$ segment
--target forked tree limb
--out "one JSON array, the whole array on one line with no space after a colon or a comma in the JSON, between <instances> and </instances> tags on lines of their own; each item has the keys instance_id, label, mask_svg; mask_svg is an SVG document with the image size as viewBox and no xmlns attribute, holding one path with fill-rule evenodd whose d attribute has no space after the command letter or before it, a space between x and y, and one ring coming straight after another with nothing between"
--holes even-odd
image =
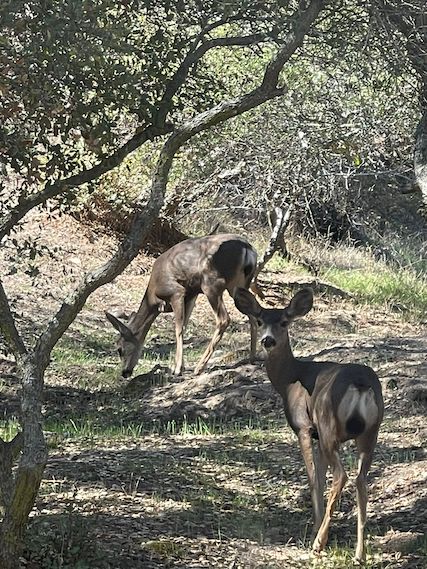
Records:
<instances>
[{"instance_id":1,"label":"forked tree limb","mask_svg":"<svg viewBox=\"0 0 427 569\"><path fill-rule=\"evenodd\" d=\"M292 212L294 208L293 204L290 204L286 211L281 207L275 207L275 213L276 221L271 233L269 242L264 252L257 265L257 268L254 277L254 282L256 283L258 276L267 263L278 249L283 238L290 221Z\"/></svg>"}]
</instances>

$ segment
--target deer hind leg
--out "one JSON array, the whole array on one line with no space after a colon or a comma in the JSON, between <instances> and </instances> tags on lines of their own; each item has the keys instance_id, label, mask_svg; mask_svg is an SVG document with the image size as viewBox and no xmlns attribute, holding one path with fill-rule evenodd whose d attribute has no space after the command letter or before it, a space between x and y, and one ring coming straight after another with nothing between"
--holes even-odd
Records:
<instances>
[{"instance_id":1,"label":"deer hind leg","mask_svg":"<svg viewBox=\"0 0 427 569\"><path fill-rule=\"evenodd\" d=\"M193 297L185 300L185 304L184 325L184 332L188 325L188 323L190 318L196 302L197 296Z\"/></svg>"},{"instance_id":2,"label":"deer hind leg","mask_svg":"<svg viewBox=\"0 0 427 569\"><path fill-rule=\"evenodd\" d=\"M322 445L321 450L332 469L333 479L331 489L329 493L325 514L313 544L313 549L316 553L322 551L327 543L330 523L335 507L347 480L347 476L340 460L337 448L326 451Z\"/></svg>"},{"instance_id":3,"label":"deer hind leg","mask_svg":"<svg viewBox=\"0 0 427 569\"><path fill-rule=\"evenodd\" d=\"M230 318L227 311L223 300L222 295L213 294L206 292L206 295L216 317L216 327L212 339L198 363L195 369L195 375L201 373L212 355L216 347L223 335L230 322Z\"/></svg>"},{"instance_id":4,"label":"deer hind leg","mask_svg":"<svg viewBox=\"0 0 427 569\"><path fill-rule=\"evenodd\" d=\"M364 563L366 556L366 552L364 535L367 515L367 503L368 499L367 486L367 476L372 460L374 449L376 444L377 434L367 431L355 440L356 442L359 454L358 474L356 480L356 485L357 507L358 512L357 521L357 542L355 556L357 562Z\"/></svg>"},{"instance_id":5,"label":"deer hind leg","mask_svg":"<svg viewBox=\"0 0 427 569\"><path fill-rule=\"evenodd\" d=\"M323 453L322 453L320 448L316 448L314 452L316 468L315 473L315 480L313 504L314 511L316 515L314 518L314 523L312 535L312 540L313 542L319 529L325 513L325 504L324 495L326 480L326 475L328 464Z\"/></svg>"},{"instance_id":6,"label":"deer hind leg","mask_svg":"<svg viewBox=\"0 0 427 569\"><path fill-rule=\"evenodd\" d=\"M306 468L309 482L312 504L313 525L312 536L312 541L316 535L324 516L324 482L326 474L326 469L327 465L324 463L323 456L314 451L311 434L311 430L307 429L301 429L298 434L299 444Z\"/></svg>"},{"instance_id":7,"label":"deer hind leg","mask_svg":"<svg viewBox=\"0 0 427 569\"><path fill-rule=\"evenodd\" d=\"M184 296L182 293L171 298L170 303L174 312L175 320L176 344L175 364L174 373L176 375L180 375L184 369L183 358L183 339L185 315L185 309Z\"/></svg>"}]
</instances>

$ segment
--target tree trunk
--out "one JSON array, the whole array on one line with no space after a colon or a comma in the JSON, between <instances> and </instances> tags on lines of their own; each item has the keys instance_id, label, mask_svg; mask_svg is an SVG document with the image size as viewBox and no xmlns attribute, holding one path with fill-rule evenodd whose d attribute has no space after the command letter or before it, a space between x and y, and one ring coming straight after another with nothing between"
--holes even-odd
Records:
<instances>
[{"instance_id":1,"label":"tree trunk","mask_svg":"<svg viewBox=\"0 0 427 569\"><path fill-rule=\"evenodd\" d=\"M1 442L0 449L0 504L3 516L0 528L0 569L19 569L23 548L23 537L29 515L34 505L38 492L47 460L47 450L42 429L41 408L44 368L41 362L37 362L29 356L25 356L18 362L19 374L22 379L21 422L24 431L9 443ZM12 471L14 460L21 451L19 464L15 475Z\"/></svg>"},{"instance_id":2,"label":"tree trunk","mask_svg":"<svg viewBox=\"0 0 427 569\"><path fill-rule=\"evenodd\" d=\"M427 207L427 108L425 108L415 133L414 162L414 169L416 181L421 191L424 205Z\"/></svg>"}]
</instances>

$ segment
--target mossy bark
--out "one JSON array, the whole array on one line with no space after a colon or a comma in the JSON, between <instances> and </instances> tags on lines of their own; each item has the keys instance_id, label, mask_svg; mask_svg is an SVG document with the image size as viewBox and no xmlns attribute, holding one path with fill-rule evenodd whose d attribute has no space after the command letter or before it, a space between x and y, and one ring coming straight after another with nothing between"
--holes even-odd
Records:
<instances>
[{"instance_id":1,"label":"mossy bark","mask_svg":"<svg viewBox=\"0 0 427 569\"><path fill-rule=\"evenodd\" d=\"M23 549L23 539L28 517L34 505L39 489L47 459L47 450L42 428L41 406L43 382L43 366L37 363L31 358L27 356L20 361L18 366L22 381L21 422L24 430L8 443L1 440L0 449L0 505L2 517L0 528L0 569L16 569L20 567L20 559ZM19 462L17 470L13 472L14 461L19 457Z\"/></svg>"}]
</instances>

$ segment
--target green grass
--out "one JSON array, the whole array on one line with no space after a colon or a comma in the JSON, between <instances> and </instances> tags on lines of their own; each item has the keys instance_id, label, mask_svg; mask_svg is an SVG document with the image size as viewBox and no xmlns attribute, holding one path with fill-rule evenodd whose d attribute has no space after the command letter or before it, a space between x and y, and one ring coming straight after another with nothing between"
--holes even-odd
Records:
<instances>
[{"instance_id":1,"label":"green grass","mask_svg":"<svg viewBox=\"0 0 427 569\"><path fill-rule=\"evenodd\" d=\"M242 439L262 442L266 440L275 440L274 431L284 426L280 423L261 418L252 418L229 421L217 419L205 420L199 417L192 421L185 419L179 421L171 420L167 421L125 422L115 425L105 425L101 424L91 417L76 417L65 421L56 421L46 420L45 429L48 433L58 435L64 438L88 439L103 438L118 438L127 437L135 439L145 435L176 436L209 436L233 434ZM13 432L18 427L13 423L0 424L0 431Z\"/></svg>"},{"instance_id":2,"label":"green grass","mask_svg":"<svg viewBox=\"0 0 427 569\"><path fill-rule=\"evenodd\" d=\"M286 423L261 417L250 417L243 419L228 420L215 418L206 420L200 417L190 421L185 417L181 420L171 420L165 421L157 420L137 422L127 421L122 419L115 424L102 424L95 411L94 415L76 416L62 420L46 418L44 425L44 430L47 435L48 441L56 447L60 440L69 439L81 439L92 440L125 438L136 439L148 435L192 437L196 436L207 437L231 435L243 443L262 443L277 441L277 430L288 429ZM19 423L16 419L12 418L6 421L0 421L0 437L7 442L12 439L20 429Z\"/></svg>"},{"instance_id":3,"label":"green grass","mask_svg":"<svg viewBox=\"0 0 427 569\"><path fill-rule=\"evenodd\" d=\"M401 266L397 266L375 258L373 253L367 249L357 248L343 244L334 245L327 241L318 240L312 242L300 243L295 247L300 247L302 251L297 252L296 259L300 256L318 268L321 278L354 295L356 301L376 305L383 305L407 315L423 320L427 314L427 273L425 259L415 253L409 254L409 247L402 243L398 252L396 243L392 247L396 249L395 256L402 260ZM276 272L298 272L302 274L308 274L306 269L295 263L287 261L276 253L267 265L267 269ZM416 241L416 249L420 247L420 241Z\"/></svg>"},{"instance_id":4,"label":"green grass","mask_svg":"<svg viewBox=\"0 0 427 569\"><path fill-rule=\"evenodd\" d=\"M265 268L269 271L276 273L278 273L291 270L294 273L305 275L310 275L309 271L303 266L292 261L287 260L282 256L276 253L275 253L271 259L267 263ZM284 279L284 285L287 283Z\"/></svg>"},{"instance_id":5,"label":"green grass","mask_svg":"<svg viewBox=\"0 0 427 569\"><path fill-rule=\"evenodd\" d=\"M125 422L115 425L105 425L101 424L91 417L75 417L63 421L51 420L47 418L44 425L44 431L50 436L57 435L63 438L77 439L114 438L128 437L133 439L148 435L173 436L219 436L231 434L243 442L265 442L276 441L277 431L288 427L283 423L262 418L237 419L230 421L217 419L205 420L199 417L192 421L185 419L179 421L171 420L167 421ZM20 429L20 424L13 418L6 421L0 421L0 437L5 441L11 441Z\"/></svg>"},{"instance_id":6,"label":"green grass","mask_svg":"<svg viewBox=\"0 0 427 569\"><path fill-rule=\"evenodd\" d=\"M20 425L16 419L11 419L6 421L0 421L0 437L3 441L8 442L12 440L20 430Z\"/></svg>"},{"instance_id":7,"label":"green grass","mask_svg":"<svg viewBox=\"0 0 427 569\"><path fill-rule=\"evenodd\" d=\"M322 279L352 294L356 302L384 306L405 316L417 320L425 320L427 313L427 274L424 270L424 263L420 261L406 266L396 267L375 259L370 251L342 245L335 246L313 243L312 247L302 252L303 256L315 266L317 266ZM288 261L276 253L267 265L267 269L276 272L296 272L309 275L310 279L314 277L304 268L293 262ZM286 285L286 275L282 282Z\"/></svg>"},{"instance_id":8,"label":"green grass","mask_svg":"<svg viewBox=\"0 0 427 569\"><path fill-rule=\"evenodd\" d=\"M355 295L357 300L369 303L387 305L394 309L404 312L410 312L421 318L425 318L427 311L427 281L422 276L418 276L410 270L393 270L380 264L372 269L342 270L330 267L324 274L327 279L339 287Z\"/></svg>"}]
</instances>

